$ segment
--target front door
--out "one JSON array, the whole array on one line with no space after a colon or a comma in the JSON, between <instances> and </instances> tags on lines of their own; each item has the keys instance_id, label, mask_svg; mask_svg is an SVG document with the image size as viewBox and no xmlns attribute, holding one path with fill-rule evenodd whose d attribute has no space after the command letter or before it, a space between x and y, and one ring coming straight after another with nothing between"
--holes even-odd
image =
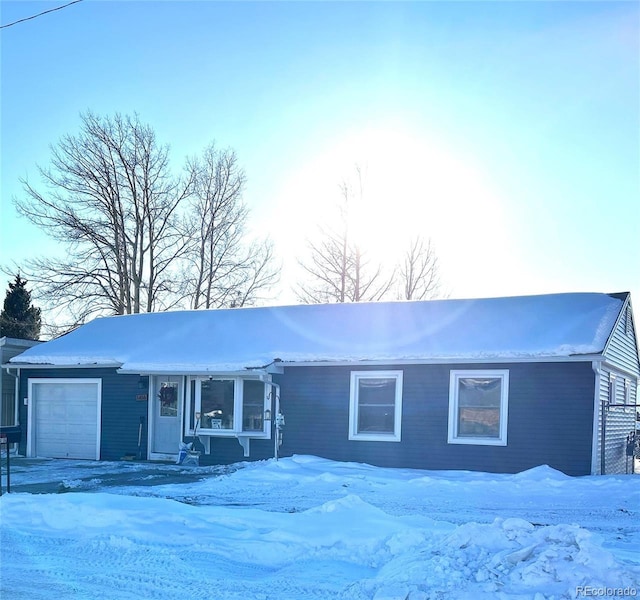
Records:
<instances>
[{"instance_id":1,"label":"front door","mask_svg":"<svg viewBox=\"0 0 640 600\"><path fill-rule=\"evenodd\" d=\"M175 454L179 452L181 416L181 401L183 393L182 378L177 376L158 376L154 378L152 399L153 421L153 427L151 453L168 454Z\"/></svg>"}]
</instances>

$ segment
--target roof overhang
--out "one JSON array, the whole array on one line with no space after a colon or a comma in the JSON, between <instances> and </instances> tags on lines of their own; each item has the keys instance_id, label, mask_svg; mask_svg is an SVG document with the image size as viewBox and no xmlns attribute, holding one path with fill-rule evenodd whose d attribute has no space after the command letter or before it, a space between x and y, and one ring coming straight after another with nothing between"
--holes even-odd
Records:
<instances>
[{"instance_id":1,"label":"roof overhang","mask_svg":"<svg viewBox=\"0 0 640 600\"><path fill-rule=\"evenodd\" d=\"M46 363L11 363L1 364L2 368L39 369L91 369L102 368L117 369L118 374L147 375L229 376L234 377L267 374L283 374L283 368L331 366L368 366L450 364L503 364L520 363L583 362L604 361L603 354L581 354L561 356L556 355L550 356L539 355L533 356L498 356L452 357L399 359L392 358L369 360L371 359L335 359L305 360L278 360L268 365L238 368L237 366L226 368L216 365L195 367L168 365L134 365L126 366L122 363L69 364L65 365Z\"/></svg>"},{"instance_id":2,"label":"roof overhang","mask_svg":"<svg viewBox=\"0 0 640 600\"><path fill-rule=\"evenodd\" d=\"M89 364L85 363L79 364L64 364L42 363L10 362L0 365L4 368L36 369L78 369L101 368L105 368L116 369L120 367L122 363L93 363Z\"/></svg>"},{"instance_id":3,"label":"roof overhang","mask_svg":"<svg viewBox=\"0 0 640 600\"><path fill-rule=\"evenodd\" d=\"M126 374L144 376L154 376L158 375L173 376L184 376L205 377L218 378L241 377L247 378L249 377L260 378L268 373L265 369L222 370L209 370L197 369L191 370L162 368L161 366L155 369L117 369L118 374Z\"/></svg>"},{"instance_id":4,"label":"roof overhang","mask_svg":"<svg viewBox=\"0 0 640 600\"><path fill-rule=\"evenodd\" d=\"M586 362L601 361L605 358L600 354L583 354L581 355L554 356L516 357L502 357L498 356L486 357L453 357L410 359L399 359L369 360L365 359L357 360L329 360L307 361L282 361L278 364L283 368L320 366L351 366L355 365L366 366L410 365L447 364L508 364L515 363Z\"/></svg>"},{"instance_id":5,"label":"roof overhang","mask_svg":"<svg viewBox=\"0 0 640 600\"><path fill-rule=\"evenodd\" d=\"M44 342L36 340L29 340L18 338L5 337L0 337L0 346L8 346L18 348L23 348L27 349Z\"/></svg>"}]
</instances>

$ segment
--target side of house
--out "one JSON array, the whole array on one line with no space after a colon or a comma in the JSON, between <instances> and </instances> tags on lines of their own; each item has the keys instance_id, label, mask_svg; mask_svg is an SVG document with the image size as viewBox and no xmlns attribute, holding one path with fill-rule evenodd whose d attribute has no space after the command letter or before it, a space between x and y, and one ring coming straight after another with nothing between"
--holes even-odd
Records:
<instances>
[{"instance_id":1,"label":"side of house","mask_svg":"<svg viewBox=\"0 0 640 600\"><path fill-rule=\"evenodd\" d=\"M626 298L603 354L603 360L594 366L597 384L594 408L597 417L594 422L592 472L596 474L609 473L627 473L633 469L633 458L627 453L628 437L636 432L638 386L640 379L640 366L635 325L629 297Z\"/></svg>"},{"instance_id":2,"label":"side of house","mask_svg":"<svg viewBox=\"0 0 640 600\"><path fill-rule=\"evenodd\" d=\"M314 454L337 460L363 462L381 466L399 466L424 469L462 469L512 473L547 464L570 475L585 475L591 472L594 373L590 362L571 362L527 363L405 364L380 367L314 366L285 368L285 374L280 379L282 408L287 418L282 448L284 454Z\"/></svg>"}]
</instances>

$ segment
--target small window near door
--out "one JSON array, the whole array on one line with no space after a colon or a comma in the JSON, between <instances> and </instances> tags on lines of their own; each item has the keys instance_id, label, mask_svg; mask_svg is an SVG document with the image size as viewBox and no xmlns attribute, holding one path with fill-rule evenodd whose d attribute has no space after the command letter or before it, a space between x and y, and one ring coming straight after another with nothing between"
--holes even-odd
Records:
<instances>
[{"instance_id":1,"label":"small window near door","mask_svg":"<svg viewBox=\"0 0 640 600\"><path fill-rule=\"evenodd\" d=\"M350 397L349 440L389 441L401 442L402 398L402 371L360 371L351 373L351 392Z\"/></svg>"},{"instance_id":2,"label":"small window near door","mask_svg":"<svg viewBox=\"0 0 640 600\"><path fill-rule=\"evenodd\" d=\"M177 395L178 386L178 382L162 382L158 395L160 404L160 416L167 417L176 417L178 414L178 393Z\"/></svg>"},{"instance_id":3,"label":"small window near door","mask_svg":"<svg viewBox=\"0 0 640 600\"><path fill-rule=\"evenodd\" d=\"M507 428L509 375L507 370L479 370L477 371L451 371L450 380L449 415L448 442L453 443L486 445L507 445Z\"/></svg>"}]
</instances>

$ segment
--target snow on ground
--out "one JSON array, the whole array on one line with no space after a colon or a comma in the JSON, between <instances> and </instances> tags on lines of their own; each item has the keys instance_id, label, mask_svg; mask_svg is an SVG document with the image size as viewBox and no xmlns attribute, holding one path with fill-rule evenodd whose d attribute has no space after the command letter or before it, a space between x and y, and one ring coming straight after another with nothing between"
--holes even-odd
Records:
<instances>
[{"instance_id":1,"label":"snow on ground","mask_svg":"<svg viewBox=\"0 0 640 600\"><path fill-rule=\"evenodd\" d=\"M29 471L18 468L11 481L14 487L60 481L59 493L13 493L0 498L1 537L0 596L8 598L213 599L227 600L390 599L541 599L588 597L635 597L640 589L640 476L570 477L544 466L516 475L387 469L304 456L275 460L227 467L185 469L166 465L174 483L152 486L159 465L52 461Z\"/></svg>"}]
</instances>

